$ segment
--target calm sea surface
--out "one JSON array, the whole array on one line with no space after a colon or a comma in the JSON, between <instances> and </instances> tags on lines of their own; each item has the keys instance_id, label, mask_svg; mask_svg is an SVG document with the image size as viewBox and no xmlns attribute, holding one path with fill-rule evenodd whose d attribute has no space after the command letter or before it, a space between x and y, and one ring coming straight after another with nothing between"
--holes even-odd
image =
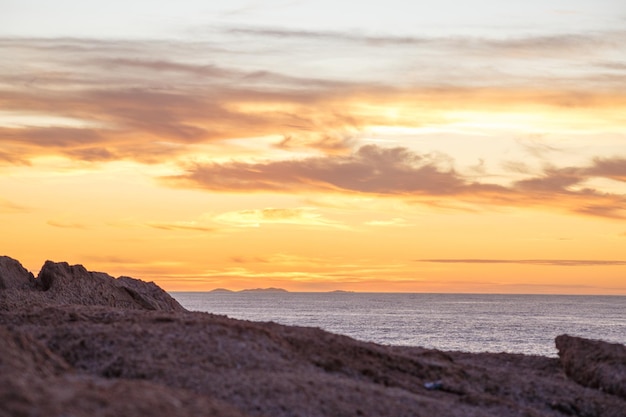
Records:
<instances>
[{"instance_id":1,"label":"calm sea surface","mask_svg":"<svg viewBox=\"0 0 626 417\"><path fill-rule=\"evenodd\" d=\"M283 324L316 327L362 340L386 344L419 346L444 350L460 350L470 352L507 352L556 356L554 338L561 333L626 344L626 296L511 295L372 293L262 293L258 292L228 293L174 292L173 296L187 309L225 315L233 318L257 321L271 321Z\"/></svg>"}]
</instances>

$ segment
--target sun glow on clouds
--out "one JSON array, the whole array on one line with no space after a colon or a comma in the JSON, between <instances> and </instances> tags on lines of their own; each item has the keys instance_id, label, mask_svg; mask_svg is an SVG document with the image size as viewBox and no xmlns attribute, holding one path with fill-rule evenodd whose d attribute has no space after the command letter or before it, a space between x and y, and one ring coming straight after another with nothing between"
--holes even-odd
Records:
<instances>
[{"instance_id":1,"label":"sun glow on clouds","mask_svg":"<svg viewBox=\"0 0 626 417\"><path fill-rule=\"evenodd\" d=\"M23 261L35 271L44 258L85 263L89 268L152 279L172 290L277 286L297 290L322 290L624 293L623 225L626 220L626 67L626 32L609 23L612 13L587 32L556 31L540 25L531 30L501 29L421 29L384 23L379 31L356 23L365 17L352 16L354 28L312 18L309 5L273 3L260 8L207 9L217 20L199 27L189 24L175 35L117 37L86 32L23 36L3 25L0 47L6 59L0 69L0 213L4 237L0 250ZM281 10L293 19L273 24L267 10ZM521 5L520 16L532 14ZM419 12L439 16L432 9Z\"/></svg>"},{"instance_id":2,"label":"sun glow on clouds","mask_svg":"<svg viewBox=\"0 0 626 417\"><path fill-rule=\"evenodd\" d=\"M218 215L213 219L217 222L240 227L260 227L265 224L281 224L303 226L311 226L340 227L340 224L323 218L320 214L309 208L282 209L274 208L267 208L259 210L245 210L234 212L229 212Z\"/></svg>"}]
</instances>

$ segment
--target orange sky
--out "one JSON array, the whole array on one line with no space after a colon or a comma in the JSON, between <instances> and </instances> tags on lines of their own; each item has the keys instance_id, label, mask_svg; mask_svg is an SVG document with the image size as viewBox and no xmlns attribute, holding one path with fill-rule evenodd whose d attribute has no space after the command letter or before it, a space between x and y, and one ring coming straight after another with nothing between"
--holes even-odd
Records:
<instances>
[{"instance_id":1,"label":"orange sky","mask_svg":"<svg viewBox=\"0 0 626 417\"><path fill-rule=\"evenodd\" d=\"M431 9L433 21L456 22L445 31L441 25L414 27L398 13L386 15L387 25L368 20L368 10L346 22L324 20L325 1L314 10L277 1L274 8L196 9L201 3L185 2L181 9L144 19L138 11L123 18L135 23L110 33L102 22L113 24L117 1L92 29L75 23L89 18L80 7L43 28L40 18L13 1L6 6L13 25L0 25L0 52L5 59L0 68L0 253L16 258L36 273L46 259L84 264L87 268L154 281L168 290L238 289L275 286L295 291L353 290L358 291L626 294L626 48L626 32L618 28L626 17L626 8L603 2L575 2L572 13L560 13L560 1L525 5L513 19L505 10L488 9L494 14L447 15Z\"/></svg>"}]
</instances>

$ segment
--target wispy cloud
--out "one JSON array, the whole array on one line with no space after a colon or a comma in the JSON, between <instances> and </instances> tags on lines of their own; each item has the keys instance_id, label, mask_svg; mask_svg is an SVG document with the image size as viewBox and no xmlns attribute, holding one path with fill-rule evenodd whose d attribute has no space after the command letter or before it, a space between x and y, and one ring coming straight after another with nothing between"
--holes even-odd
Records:
<instances>
[{"instance_id":1,"label":"wispy cloud","mask_svg":"<svg viewBox=\"0 0 626 417\"><path fill-rule=\"evenodd\" d=\"M212 232L216 230L216 228L205 226L196 222L190 221L192 222L151 222L147 223L147 226L157 229L169 231L189 231L208 232Z\"/></svg>"},{"instance_id":2,"label":"wispy cloud","mask_svg":"<svg viewBox=\"0 0 626 417\"><path fill-rule=\"evenodd\" d=\"M434 263L465 264L511 264L534 265L557 266L626 266L626 260L571 260L563 259L420 259L415 262Z\"/></svg>"},{"instance_id":3,"label":"wispy cloud","mask_svg":"<svg viewBox=\"0 0 626 417\"><path fill-rule=\"evenodd\" d=\"M380 226L384 227L386 226L405 227L411 225L403 218L396 217L388 220L374 220L366 222L365 223L366 225L371 226Z\"/></svg>"},{"instance_id":4,"label":"wispy cloud","mask_svg":"<svg viewBox=\"0 0 626 417\"><path fill-rule=\"evenodd\" d=\"M578 54L582 51L588 51L599 48L607 48L614 49L618 48L618 41L626 38L626 33L615 31L603 33L588 34L533 35L502 39L459 37L430 37L408 36L383 36L357 32L334 31L298 30L275 27L232 27L224 29L227 33L250 36L289 39L305 39L328 42L346 42L364 44L368 46L378 47L401 46L442 48L467 53L480 51L510 55L522 53L527 56L535 56L539 54L558 53Z\"/></svg>"},{"instance_id":5,"label":"wispy cloud","mask_svg":"<svg viewBox=\"0 0 626 417\"><path fill-rule=\"evenodd\" d=\"M266 209L243 210L223 213L215 216L213 220L218 223L239 227L260 227L263 225L276 224L274 225L283 224L318 227L344 227L341 223L325 218L314 209L308 208L264 208Z\"/></svg>"},{"instance_id":6,"label":"wispy cloud","mask_svg":"<svg viewBox=\"0 0 626 417\"><path fill-rule=\"evenodd\" d=\"M0 213L26 213L32 210L28 207L15 203L11 201L0 197Z\"/></svg>"},{"instance_id":7,"label":"wispy cloud","mask_svg":"<svg viewBox=\"0 0 626 417\"><path fill-rule=\"evenodd\" d=\"M26 166L30 165L30 161L24 158L16 151L10 152L4 151L0 151L0 164L6 163L10 165L26 165Z\"/></svg>"},{"instance_id":8,"label":"wispy cloud","mask_svg":"<svg viewBox=\"0 0 626 417\"><path fill-rule=\"evenodd\" d=\"M59 228L68 229L87 229L87 225L83 224L84 223L62 220L48 220L46 223L51 226Z\"/></svg>"}]
</instances>

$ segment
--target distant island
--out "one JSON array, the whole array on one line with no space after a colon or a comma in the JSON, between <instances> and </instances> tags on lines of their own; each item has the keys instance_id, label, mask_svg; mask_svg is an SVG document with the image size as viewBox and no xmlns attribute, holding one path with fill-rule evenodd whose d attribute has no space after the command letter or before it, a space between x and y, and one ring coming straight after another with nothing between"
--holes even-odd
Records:
<instances>
[{"instance_id":1,"label":"distant island","mask_svg":"<svg viewBox=\"0 0 626 417\"><path fill-rule=\"evenodd\" d=\"M268 288L260 288L250 289L236 290L238 291L222 288L217 288L208 292L211 293L288 293L291 291L281 288L270 287ZM331 291L327 291L327 293L355 293L355 291L337 290L333 290Z\"/></svg>"},{"instance_id":2,"label":"distant island","mask_svg":"<svg viewBox=\"0 0 626 417\"><path fill-rule=\"evenodd\" d=\"M268 288L263 288L249 289L245 289L238 292L247 293L257 293L255 292L264 293L287 293L288 291L284 289L280 288L277 288L272 287Z\"/></svg>"},{"instance_id":3,"label":"distant island","mask_svg":"<svg viewBox=\"0 0 626 417\"><path fill-rule=\"evenodd\" d=\"M290 292L284 289L280 288L269 287L271 288L265 288L247 289L236 291L231 290L222 288L217 288L208 292L213 293L285 293Z\"/></svg>"},{"instance_id":4,"label":"distant island","mask_svg":"<svg viewBox=\"0 0 626 417\"><path fill-rule=\"evenodd\" d=\"M217 288L210 291L208 292L215 293L233 293L234 291L227 289L221 288Z\"/></svg>"}]
</instances>

